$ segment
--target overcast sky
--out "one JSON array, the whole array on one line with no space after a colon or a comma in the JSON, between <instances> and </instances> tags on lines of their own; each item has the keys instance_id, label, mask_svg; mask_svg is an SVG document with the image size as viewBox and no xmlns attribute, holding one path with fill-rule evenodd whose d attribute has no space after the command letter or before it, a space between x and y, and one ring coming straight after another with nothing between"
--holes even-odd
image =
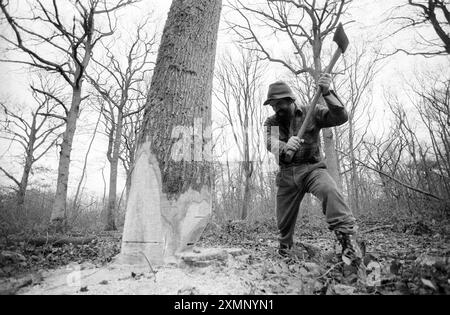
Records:
<instances>
[{"instance_id":1,"label":"overcast sky","mask_svg":"<svg viewBox=\"0 0 450 315\"><path fill-rule=\"evenodd\" d=\"M448 71L449 62L448 57L442 57L427 59L419 56L415 57L400 54L390 58L381 71L374 85L374 101L373 106L377 107L377 124L383 124L383 91L390 89L397 91L402 89L404 81L409 79L415 71L422 69L436 69L436 71ZM356 21L346 28L351 43L359 43L365 40L377 41L381 36L389 31L381 22L386 16L388 9L396 3L405 2L400 0L379 0L375 1L357 0L351 7L346 18ZM28 86L30 82L30 75L26 69L10 64L0 63L0 99L8 99L11 103L21 104L25 107L32 103ZM82 164L93 129L92 113L85 109L81 115L78 125L78 130L74 143L70 179L70 193L75 187L81 173ZM153 12L152 17L154 22L152 27L161 31L170 6L170 1L163 0L145 1L134 7L126 9L121 12L121 19L122 29L129 29L146 14ZM105 155L106 143L104 136L98 135L90 155L86 183L86 189L102 194L103 190L102 169L107 183L109 173L107 160ZM47 183L52 190L56 184L56 173L58 152L53 150L47 159L39 164L55 169L52 179L48 174L32 176L32 184L38 184ZM218 46L218 56L229 50L234 49L234 35L228 32L225 24L221 23ZM411 33L406 33L401 36L378 43L388 48L399 43L410 45L415 34ZM285 70L281 66L272 65L266 78L267 84L286 77ZM3 140L0 144L0 164L6 168L11 166L11 156L12 150L7 151L6 144ZM222 16L222 23L225 18L233 19L237 17L224 8ZM119 184L119 195L124 183L122 172ZM0 185L8 182L2 173L0 176ZM267 86L262 86L263 93L266 93ZM249 0L248 3L257 3ZM351 52L352 45L348 48Z\"/></svg>"}]
</instances>

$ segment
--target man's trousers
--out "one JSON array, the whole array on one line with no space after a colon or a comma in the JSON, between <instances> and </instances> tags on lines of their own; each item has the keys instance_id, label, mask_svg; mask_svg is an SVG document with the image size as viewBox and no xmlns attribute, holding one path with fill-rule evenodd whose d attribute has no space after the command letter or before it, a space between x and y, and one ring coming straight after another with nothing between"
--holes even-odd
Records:
<instances>
[{"instance_id":1,"label":"man's trousers","mask_svg":"<svg viewBox=\"0 0 450 315\"><path fill-rule=\"evenodd\" d=\"M323 212L330 229L352 234L356 232L356 221L352 213L338 189L335 182L328 172L324 163L320 162L315 164L305 164L294 166L282 167L277 175L276 182L278 187L276 204L277 220L278 227L280 234L279 243L290 247L293 243L293 235L301 201L306 193L311 193L321 200Z\"/></svg>"}]
</instances>

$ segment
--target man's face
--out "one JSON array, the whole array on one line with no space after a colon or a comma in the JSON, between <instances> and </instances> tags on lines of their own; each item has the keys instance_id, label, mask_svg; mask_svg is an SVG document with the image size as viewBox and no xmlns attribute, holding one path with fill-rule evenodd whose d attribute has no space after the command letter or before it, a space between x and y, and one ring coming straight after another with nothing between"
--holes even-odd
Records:
<instances>
[{"instance_id":1,"label":"man's face","mask_svg":"<svg viewBox=\"0 0 450 315\"><path fill-rule=\"evenodd\" d=\"M275 112L280 116L283 117L290 115L291 111L291 105L293 102L294 101L290 98L282 98L284 99L274 100L270 103L270 104Z\"/></svg>"}]
</instances>

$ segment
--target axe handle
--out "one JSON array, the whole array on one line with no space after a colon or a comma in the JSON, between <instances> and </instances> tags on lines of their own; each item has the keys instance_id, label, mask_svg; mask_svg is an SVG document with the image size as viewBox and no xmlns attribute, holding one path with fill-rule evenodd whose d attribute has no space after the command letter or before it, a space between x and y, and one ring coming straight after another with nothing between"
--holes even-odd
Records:
<instances>
[{"instance_id":1,"label":"axe handle","mask_svg":"<svg viewBox=\"0 0 450 315\"><path fill-rule=\"evenodd\" d=\"M321 95L321 88L319 85L312 100L304 121L303 122L301 127L297 135L301 139L305 135L306 128L311 120L316 106ZM337 48L329 64L325 69L325 73L330 73L339 58L342 54L341 48ZM288 164L292 161L294 154L295 156L295 151L289 149L285 154L285 160Z\"/></svg>"}]
</instances>

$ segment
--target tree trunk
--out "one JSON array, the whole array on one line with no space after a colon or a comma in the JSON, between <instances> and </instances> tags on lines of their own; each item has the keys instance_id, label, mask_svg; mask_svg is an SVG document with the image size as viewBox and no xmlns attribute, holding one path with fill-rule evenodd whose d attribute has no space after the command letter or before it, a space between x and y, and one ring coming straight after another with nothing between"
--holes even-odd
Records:
<instances>
[{"instance_id":1,"label":"tree trunk","mask_svg":"<svg viewBox=\"0 0 450 315\"><path fill-rule=\"evenodd\" d=\"M243 201L241 211L241 220L245 220L246 219L248 215L248 211L251 199L251 179L253 171L253 166L251 161L248 161L244 162L244 174L245 178L244 185L244 190Z\"/></svg>"},{"instance_id":2,"label":"tree trunk","mask_svg":"<svg viewBox=\"0 0 450 315\"><path fill-rule=\"evenodd\" d=\"M17 194L17 202L19 209L24 210L25 197L29 179L29 177L34 160L34 148L36 140L36 114L33 115L33 121L31 125L27 148L26 152L24 168L21 179L19 187Z\"/></svg>"},{"instance_id":3,"label":"tree trunk","mask_svg":"<svg viewBox=\"0 0 450 315\"><path fill-rule=\"evenodd\" d=\"M29 177L31 170L33 162L33 153L31 150L31 153L27 152L24 168L22 175L20 184L17 196L17 202L19 206L19 207L23 207L25 201L25 197L26 191L28 185ZM34 141L32 144L33 148L34 146Z\"/></svg>"},{"instance_id":4,"label":"tree trunk","mask_svg":"<svg viewBox=\"0 0 450 315\"><path fill-rule=\"evenodd\" d=\"M131 188L131 171L128 173L127 171L126 178L125 188L126 196L126 200L128 200L129 195Z\"/></svg>"},{"instance_id":5,"label":"tree trunk","mask_svg":"<svg viewBox=\"0 0 450 315\"><path fill-rule=\"evenodd\" d=\"M120 261L130 263L145 263L144 255L153 265L175 260L175 254L190 249L200 236L209 220L211 213L211 95L217 36L221 7L221 0L173 0L163 33L145 111L143 126L139 139L131 181L131 186L127 207Z\"/></svg>"},{"instance_id":6,"label":"tree trunk","mask_svg":"<svg viewBox=\"0 0 450 315\"><path fill-rule=\"evenodd\" d=\"M338 186L341 191L342 189L342 184L338 168L337 156L333 132L331 128L322 128L322 134L324 145L324 150L327 167L328 171ZM316 85L318 85L318 81L322 70L322 66L320 58L321 54L322 44L321 39L317 37L314 41L313 47L314 63L314 70L313 77L315 81ZM326 106L324 98L320 98L319 104Z\"/></svg>"},{"instance_id":7,"label":"tree trunk","mask_svg":"<svg viewBox=\"0 0 450 315\"><path fill-rule=\"evenodd\" d=\"M355 155L354 140L354 130L353 113L350 113L348 122L349 126L349 136L348 140L350 160L351 164L351 170L350 183L351 187L348 187L351 202L351 206L354 213L358 213L360 209L359 200L359 193L358 188L359 190L358 180L357 167Z\"/></svg>"},{"instance_id":8,"label":"tree trunk","mask_svg":"<svg viewBox=\"0 0 450 315\"><path fill-rule=\"evenodd\" d=\"M63 135L63 139L61 147L58 170L57 187L51 215L51 226L57 231L62 231L65 229L67 216L66 211L66 204L68 185L70 161L73 139L75 134L77 121L81 99L81 85L77 88L73 88L72 101L72 105L67 116L66 129Z\"/></svg>"},{"instance_id":9,"label":"tree trunk","mask_svg":"<svg viewBox=\"0 0 450 315\"><path fill-rule=\"evenodd\" d=\"M335 181L338 186L341 191L342 189L342 184L338 168L337 156L335 148L334 134L331 128L322 128L322 133L324 141L324 149L328 171Z\"/></svg>"},{"instance_id":10,"label":"tree trunk","mask_svg":"<svg viewBox=\"0 0 450 315\"><path fill-rule=\"evenodd\" d=\"M28 185L29 175L31 171L32 163L32 159L33 157L31 155L31 161L29 157L27 155L24 168L19 188L17 195L17 204L21 207L24 205L25 199L26 190Z\"/></svg>"},{"instance_id":11,"label":"tree trunk","mask_svg":"<svg viewBox=\"0 0 450 315\"><path fill-rule=\"evenodd\" d=\"M245 113L243 128L244 132L243 133L243 144L244 162L243 164L245 180L244 183L244 191L242 207L241 212L241 220L245 220L248 215L248 210L250 202L251 193L250 189L251 179L253 171L253 163L250 159L250 150L248 130L249 130L249 116L247 110ZM248 104L247 100L243 103Z\"/></svg>"},{"instance_id":12,"label":"tree trunk","mask_svg":"<svg viewBox=\"0 0 450 315\"><path fill-rule=\"evenodd\" d=\"M117 183L118 165L122 133L123 117L123 112L119 111L117 119L117 123L115 131L113 147L112 155L110 161L110 175L109 186L108 205L106 211L106 215L105 230L108 231L116 230L114 214L116 210L117 188Z\"/></svg>"}]
</instances>

